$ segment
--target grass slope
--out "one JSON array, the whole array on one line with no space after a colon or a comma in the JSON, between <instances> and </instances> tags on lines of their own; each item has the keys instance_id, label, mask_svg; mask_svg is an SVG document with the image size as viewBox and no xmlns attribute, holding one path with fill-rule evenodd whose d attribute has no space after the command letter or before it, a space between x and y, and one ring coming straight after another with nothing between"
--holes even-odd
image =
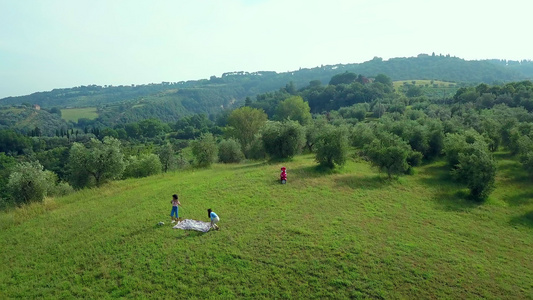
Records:
<instances>
[{"instance_id":1,"label":"grass slope","mask_svg":"<svg viewBox=\"0 0 533 300\"><path fill-rule=\"evenodd\" d=\"M75 108L61 109L62 118L67 121L71 121L76 122L81 118L85 118L91 120L95 119L99 116L98 115L96 107L88 107L84 108Z\"/></svg>"},{"instance_id":2,"label":"grass slope","mask_svg":"<svg viewBox=\"0 0 533 300\"><path fill-rule=\"evenodd\" d=\"M281 164L254 163L233 165L218 165L206 170L194 170L140 179L114 182L101 189L93 189L0 215L0 266L0 298L68 298L77 297L100 298L112 297L167 298L175 297L203 299L225 297L282 298L460 298L492 298L525 299L533 297L533 200L533 189L518 171L519 165L501 153L497 188L488 204L477 205L464 200L466 192L448 180L448 172L441 162L418 168L418 174L390 182L383 179L364 162L351 162L339 171L324 173L317 170L312 155L300 156L283 165L288 166L289 184L281 185L276 181ZM180 210L180 217L207 220L206 208L212 208L220 217L220 231L204 233L171 229L169 222L170 203L172 193L179 193L183 206ZM162 220L167 223L163 226L155 225Z\"/></svg>"},{"instance_id":3,"label":"grass slope","mask_svg":"<svg viewBox=\"0 0 533 300\"><path fill-rule=\"evenodd\" d=\"M403 80L401 81L394 81L393 83L393 87L397 89L402 87L406 84L405 83L409 84L413 84L413 81L415 86L426 86L438 88L450 88L456 86L456 83L444 81L434 80Z\"/></svg>"}]
</instances>

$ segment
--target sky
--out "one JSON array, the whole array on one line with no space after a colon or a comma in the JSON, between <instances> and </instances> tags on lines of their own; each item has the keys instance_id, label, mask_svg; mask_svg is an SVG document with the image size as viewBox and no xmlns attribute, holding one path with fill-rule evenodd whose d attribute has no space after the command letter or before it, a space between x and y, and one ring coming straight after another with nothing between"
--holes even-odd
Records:
<instances>
[{"instance_id":1,"label":"sky","mask_svg":"<svg viewBox=\"0 0 533 300\"><path fill-rule=\"evenodd\" d=\"M30 94L35 92L86 85L125 85L196 80L233 71L272 71L283 72L312 67L342 63L362 63L377 56L385 59L416 56L421 53L447 54L468 60L493 59L523 60L533 58L533 42L531 35L533 20L530 15L533 4L530 0L483 1L473 0L380 0L182 0L0 0L0 98Z\"/></svg>"}]
</instances>

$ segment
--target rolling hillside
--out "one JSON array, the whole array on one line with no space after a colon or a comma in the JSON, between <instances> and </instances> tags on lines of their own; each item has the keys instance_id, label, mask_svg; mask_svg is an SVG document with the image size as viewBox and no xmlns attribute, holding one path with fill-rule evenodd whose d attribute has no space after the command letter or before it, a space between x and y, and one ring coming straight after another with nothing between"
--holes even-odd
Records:
<instances>
[{"instance_id":1,"label":"rolling hillside","mask_svg":"<svg viewBox=\"0 0 533 300\"><path fill-rule=\"evenodd\" d=\"M451 182L444 164L439 162L417 168L417 174L392 181L383 180L365 161L352 161L339 171L325 173L317 170L313 156L304 155L282 165L288 167L289 183L281 186L277 181L280 165L259 162L233 165L215 165L212 169L189 170L142 179L114 182L100 189L91 189L10 212L0 213L0 265L0 298L96 298L117 297L152 298L315 298L406 298L410 299L447 298L530 299L533 294L533 215L532 186L517 162L499 152L499 171L495 191L485 205L466 201L466 191ZM182 202L180 217L207 220L206 209L211 207L220 217L220 231L203 233L171 229L169 222L170 200L172 193L178 193ZM166 221L164 226L157 226L158 221Z\"/></svg>"},{"instance_id":2,"label":"rolling hillside","mask_svg":"<svg viewBox=\"0 0 533 300\"><path fill-rule=\"evenodd\" d=\"M311 80L319 80L326 85L333 76L340 73L351 72L368 76L374 76L381 73L385 74L395 80L439 80L457 82L478 83L485 82L522 80L531 78L531 61L517 62L509 64L501 60L468 61L455 57L438 55L434 56L420 54L416 57L393 58L388 60L377 58L361 63L329 65L278 73L273 71L241 72L228 72L219 77L213 76L209 79L193 80L177 82L165 82L157 84L114 86L103 86L91 85L34 93L30 95L0 99L0 105L18 105L23 103L38 104L45 108L56 107L83 107L107 105L139 100L145 98L149 98L167 91L181 91L172 98L177 102L189 98L189 101L201 103L208 102L209 107L220 107L220 101L211 101L214 94L236 99L239 103L243 101L245 97L279 89L291 81L299 88L306 87ZM198 88L207 92L197 93ZM202 109L207 112L205 105L201 105ZM184 97L180 97L180 93L185 93Z\"/></svg>"}]
</instances>

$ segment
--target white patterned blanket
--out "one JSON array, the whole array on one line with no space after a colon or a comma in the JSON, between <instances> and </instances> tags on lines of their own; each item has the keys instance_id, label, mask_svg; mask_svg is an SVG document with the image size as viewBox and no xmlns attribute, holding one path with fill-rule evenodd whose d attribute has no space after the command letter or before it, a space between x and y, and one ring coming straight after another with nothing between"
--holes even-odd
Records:
<instances>
[{"instance_id":1,"label":"white patterned blanket","mask_svg":"<svg viewBox=\"0 0 533 300\"><path fill-rule=\"evenodd\" d=\"M190 219L186 219L182 221L179 221L173 228L173 229L194 230L204 232L208 232L210 229L211 224L210 222L206 222L195 220Z\"/></svg>"}]
</instances>

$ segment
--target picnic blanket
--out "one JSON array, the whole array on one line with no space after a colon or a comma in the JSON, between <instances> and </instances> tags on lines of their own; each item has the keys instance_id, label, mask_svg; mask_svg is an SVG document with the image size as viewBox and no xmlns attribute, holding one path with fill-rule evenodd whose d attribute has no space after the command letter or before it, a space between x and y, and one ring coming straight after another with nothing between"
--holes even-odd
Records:
<instances>
[{"instance_id":1,"label":"picnic blanket","mask_svg":"<svg viewBox=\"0 0 533 300\"><path fill-rule=\"evenodd\" d=\"M210 230L211 224L210 222L206 222L197 220L189 219L184 219L186 220L179 221L173 228L173 229L194 230L203 232L207 232Z\"/></svg>"}]
</instances>

